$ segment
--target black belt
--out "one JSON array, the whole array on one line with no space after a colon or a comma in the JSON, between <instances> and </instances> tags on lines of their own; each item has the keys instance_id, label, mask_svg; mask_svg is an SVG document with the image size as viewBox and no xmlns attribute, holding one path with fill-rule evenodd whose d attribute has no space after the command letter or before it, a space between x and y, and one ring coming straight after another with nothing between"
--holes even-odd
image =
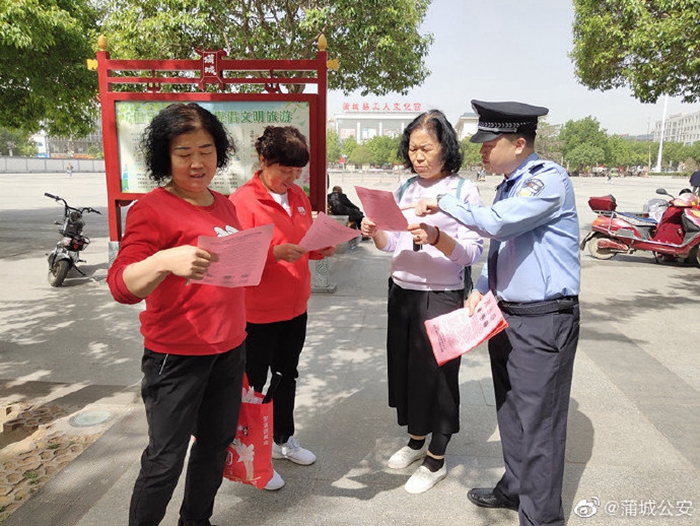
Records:
<instances>
[{"instance_id":1,"label":"black belt","mask_svg":"<svg viewBox=\"0 0 700 526\"><path fill-rule=\"evenodd\" d=\"M568 296L555 299L536 302L521 303L500 301L499 306L503 312L513 315L524 316L534 316L555 313L562 313L573 312L574 306L578 305L578 296Z\"/></svg>"}]
</instances>

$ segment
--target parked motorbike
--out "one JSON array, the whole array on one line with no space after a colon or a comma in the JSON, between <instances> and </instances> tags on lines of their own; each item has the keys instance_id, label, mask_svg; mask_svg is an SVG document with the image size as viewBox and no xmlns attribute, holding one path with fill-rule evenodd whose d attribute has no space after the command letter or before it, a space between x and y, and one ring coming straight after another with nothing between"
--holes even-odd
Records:
<instances>
[{"instance_id":1,"label":"parked motorbike","mask_svg":"<svg viewBox=\"0 0 700 526\"><path fill-rule=\"evenodd\" d=\"M85 224L83 213L94 213L101 214L98 210L88 207L77 208L69 206L65 199L45 192L44 196L62 202L64 206L63 221L55 221L56 225L61 225L59 232L62 237L48 256L49 271L48 276L49 284L54 287L60 287L71 268L75 268L81 275L86 276L77 266L77 262L86 262L79 258L79 253L89 245L90 239L82 234Z\"/></svg>"},{"instance_id":2,"label":"parked motorbike","mask_svg":"<svg viewBox=\"0 0 700 526\"><path fill-rule=\"evenodd\" d=\"M589 252L595 259L607 260L619 253L630 254L638 250L651 251L657 262L665 261L682 260L700 267L700 199L689 192L675 197L662 188L658 188L655 193L669 197L668 205L658 221L645 215L617 211L614 196L591 197L588 202L591 209L598 215L591 225L591 230L579 244L582 251L588 243Z\"/></svg>"}]
</instances>

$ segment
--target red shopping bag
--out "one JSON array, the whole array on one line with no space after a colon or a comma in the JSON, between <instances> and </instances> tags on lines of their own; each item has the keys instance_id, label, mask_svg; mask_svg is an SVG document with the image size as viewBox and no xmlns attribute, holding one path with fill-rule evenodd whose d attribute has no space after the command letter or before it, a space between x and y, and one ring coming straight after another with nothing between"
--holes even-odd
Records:
<instances>
[{"instance_id":1,"label":"red shopping bag","mask_svg":"<svg viewBox=\"0 0 700 526\"><path fill-rule=\"evenodd\" d=\"M272 385L266 396L256 392L249 385L247 377L244 377L243 391L240 412L235 439L229 446L224 472L224 477L230 480L253 485L259 488L263 489L272 477L274 472L272 463L273 419L273 404L271 398Z\"/></svg>"}]
</instances>

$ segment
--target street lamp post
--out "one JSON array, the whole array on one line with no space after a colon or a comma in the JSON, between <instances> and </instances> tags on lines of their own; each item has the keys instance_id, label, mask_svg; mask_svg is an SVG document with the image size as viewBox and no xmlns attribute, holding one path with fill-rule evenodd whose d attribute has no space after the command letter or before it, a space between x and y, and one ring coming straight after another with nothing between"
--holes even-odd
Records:
<instances>
[{"instance_id":1,"label":"street lamp post","mask_svg":"<svg viewBox=\"0 0 700 526\"><path fill-rule=\"evenodd\" d=\"M664 134L665 132L665 125L666 117L668 102L668 95L665 95L663 115L662 116L662 121L660 137L659 147L656 166L655 169L656 172L661 172L662 155Z\"/></svg>"}]
</instances>

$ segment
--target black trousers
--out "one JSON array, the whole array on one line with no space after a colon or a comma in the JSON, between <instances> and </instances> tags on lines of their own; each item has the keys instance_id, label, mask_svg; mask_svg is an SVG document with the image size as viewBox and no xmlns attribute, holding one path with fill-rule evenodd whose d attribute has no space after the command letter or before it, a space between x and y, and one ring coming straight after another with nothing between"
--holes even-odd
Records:
<instances>
[{"instance_id":1,"label":"black trousers","mask_svg":"<svg viewBox=\"0 0 700 526\"><path fill-rule=\"evenodd\" d=\"M438 367L424 324L425 320L454 311L462 305L463 291L419 291L403 289L390 279L388 297L387 349L389 406L396 408L398 425L408 426L408 433L419 436L437 432L449 435L459 431L459 406L460 400L458 375L461 358L457 358Z\"/></svg>"},{"instance_id":2,"label":"black trousers","mask_svg":"<svg viewBox=\"0 0 700 526\"><path fill-rule=\"evenodd\" d=\"M180 510L181 521L188 526L208 526L217 492L221 484L228 446L235 436L240 407L243 374L245 365L245 344L223 354L203 356L166 355L145 349L142 361L142 392L148 424L149 442L141 457L141 469L132 494L129 517L129 526L157 526L163 518L182 471L191 436L197 437L190 450L183 501Z\"/></svg>"},{"instance_id":3,"label":"black trousers","mask_svg":"<svg viewBox=\"0 0 700 526\"><path fill-rule=\"evenodd\" d=\"M565 456L566 432L574 360L579 334L580 317L577 303L572 312L547 314L538 316L520 316L504 314L509 327L488 342L497 408L497 416L506 471L494 489L500 496L515 504L519 503L520 525L564 526L564 516L561 498Z\"/></svg>"},{"instance_id":4,"label":"black trousers","mask_svg":"<svg viewBox=\"0 0 700 526\"><path fill-rule=\"evenodd\" d=\"M283 375L274 395L273 404L273 439L278 444L283 444L295 432L294 419L294 410L299 358L305 342L307 321L308 315L305 313L290 320L263 324L248 323L246 328L248 335L246 341L247 355L246 372L250 384L257 392L262 392L268 379L268 373L279 372Z\"/></svg>"}]
</instances>

